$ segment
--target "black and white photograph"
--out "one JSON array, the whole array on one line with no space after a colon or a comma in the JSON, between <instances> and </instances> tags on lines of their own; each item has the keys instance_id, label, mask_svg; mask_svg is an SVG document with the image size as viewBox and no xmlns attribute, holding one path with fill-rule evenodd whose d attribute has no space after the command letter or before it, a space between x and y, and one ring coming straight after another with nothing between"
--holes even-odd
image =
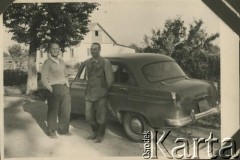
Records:
<instances>
[{"instance_id":1,"label":"black and white photograph","mask_svg":"<svg viewBox=\"0 0 240 160\"><path fill-rule=\"evenodd\" d=\"M79 0L72 1L55 0L17 0L7 5L1 15L0 49L3 54L1 58L2 89L1 98L2 109L1 114L0 159L21 159L25 158L56 159L110 159L114 158L137 159L238 159L240 155L240 143L239 139L240 125L239 90L239 46L240 2L236 0L94 0L87 1Z\"/></svg>"}]
</instances>

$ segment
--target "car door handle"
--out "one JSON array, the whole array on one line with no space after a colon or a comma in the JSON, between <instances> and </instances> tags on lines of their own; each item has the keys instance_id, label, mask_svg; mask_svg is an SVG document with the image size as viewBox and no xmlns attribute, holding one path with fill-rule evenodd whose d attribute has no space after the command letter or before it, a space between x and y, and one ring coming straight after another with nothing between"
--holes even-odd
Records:
<instances>
[{"instance_id":1,"label":"car door handle","mask_svg":"<svg viewBox=\"0 0 240 160\"><path fill-rule=\"evenodd\" d=\"M123 91L127 91L127 88L122 88L124 87L120 88L119 89Z\"/></svg>"}]
</instances>

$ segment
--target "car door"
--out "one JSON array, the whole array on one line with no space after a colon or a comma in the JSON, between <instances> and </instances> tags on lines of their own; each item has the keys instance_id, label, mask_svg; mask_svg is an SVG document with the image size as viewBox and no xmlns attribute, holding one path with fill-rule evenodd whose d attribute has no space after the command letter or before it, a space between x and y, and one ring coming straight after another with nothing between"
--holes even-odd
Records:
<instances>
[{"instance_id":1,"label":"car door","mask_svg":"<svg viewBox=\"0 0 240 160\"><path fill-rule=\"evenodd\" d=\"M113 116L117 118L120 118L118 114L117 116L118 111L123 109L127 107L127 100L128 92L130 84L130 79L131 77L126 67L123 65L119 63L116 63L112 62L112 65L114 77L114 82L109 93L109 105L110 103L109 109Z\"/></svg>"},{"instance_id":2,"label":"car door","mask_svg":"<svg viewBox=\"0 0 240 160\"><path fill-rule=\"evenodd\" d=\"M85 112L85 92L87 85L86 75L85 70L85 63L82 63L79 69L79 71L75 79L72 81L70 89L71 96L72 108L71 112L73 113L77 113L84 114Z\"/></svg>"}]
</instances>

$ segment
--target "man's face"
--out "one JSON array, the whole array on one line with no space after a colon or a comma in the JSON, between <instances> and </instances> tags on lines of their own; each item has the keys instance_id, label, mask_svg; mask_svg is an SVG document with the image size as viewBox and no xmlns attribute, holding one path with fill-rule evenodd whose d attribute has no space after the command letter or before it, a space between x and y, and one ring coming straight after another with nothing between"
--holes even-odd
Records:
<instances>
[{"instance_id":1,"label":"man's face","mask_svg":"<svg viewBox=\"0 0 240 160\"><path fill-rule=\"evenodd\" d=\"M98 57L100 56L100 47L98 45L94 44L92 44L91 47L91 53L92 57L95 57L93 58Z\"/></svg>"},{"instance_id":2,"label":"man's face","mask_svg":"<svg viewBox=\"0 0 240 160\"><path fill-rule=\"evenodd\" d=\"M54 43L52 44L51 44L50 48L50 52L51 56L56 58L57 57L58 57L60 51L59 46L58 44Z\"/></svg>"}]
</instances>

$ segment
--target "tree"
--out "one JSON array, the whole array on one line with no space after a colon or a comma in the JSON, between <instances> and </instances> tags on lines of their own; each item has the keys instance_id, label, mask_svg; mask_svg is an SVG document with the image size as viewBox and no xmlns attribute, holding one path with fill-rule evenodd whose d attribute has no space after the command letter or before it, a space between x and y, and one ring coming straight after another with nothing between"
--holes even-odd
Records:
<instances>
[{"instance_id":1,"label":"tree","mask_svg":"<svg viewBox=\"0 0 240 160\"><path fill-rule=\"evenodd\" d=\"M218 73L220 73L220 52L219 47L215 45L212 43L215 39L219 37L219 33L208 35L205 29L202 29L203 25L203 21L201 20L195 20L191 25L190 23L190 28L188 33L183 41L181 46L178 46L178 48L176 48L176 51L173 56L176 61L179 62L187 73L193 77L203 79L207 79L216 81L220 82L220 78ZM212 66L213 63L218 64L217 66ZM185 63L183 62L185 59Z\"/></svg>"},{"instance_id":2,"label":"tree","mask_svg":"<svg viewBox=\"0 0 240 160\"><path fill-rule=\"evenodd\" d=\"M89 18L91 14L100 5L96 3L91 3L83 2L81 3L20 3L18 4L14 3L10 5L3 15L3 21L5 26L9 28L9 32L13 33L12 39L20 43L23 43L29 46L28 71L27 89L26 93L29 94L36 90L37 90L37 72L35 63L37 50L42 46L46 51L49 42L55 42L59 43L61 50L64 51L66 47L78 44L83 40L84 35L89 31L88 26L90 22Z\"/></svg>"},{"instance_id":3,"label":"tree","mask_svg":"<svg viewBox=\"0 0 240 160\"><path fill-rule=\"evenodd\" d=\"M10 55L14 61L17 65L17 67L23 66L22 65L26 60L27 62L28 51L27 49L23 49L19 44L15 44L11 46L8 49L8 51Z\"/></svg>"},{"instance_id":4,"label":"tree","mask_svg":"<svg viewBox=\"0 0 240 160\"><path fill-rule=\"evenodd\" d=\"M220 82L220 50L218 46L212 43L215 39L219 37L219 33L208 35L205 29L203 29L203 20L196 20L189 26L189 30L184 26L184 21L179 17L175 19L169 19L166 21L162 31L159 29L152 30L152 34L149 36L145 35L144 37L145 47L143 48L144 52L161 53L170 56L177 61L178 64L184 69L186 73L192 77L196 78L213 80Z\"/></svg>"},{"instance_id":5,"label":"tree","mask_svg":"<svg viewBox=\"0 0 240 160\"><path fill-rule=\"evenodd\" d=\"M135 52L138 53L142 53L143 52L143 48L140 47L136 44L133 43L129 45L129 47L135 49Z\"/></svg>"},{"instance_id":6,"label":"tree","mask_svg":"<svg viewBox=\"0 0 240 160\"><path fill-rule=\"evenodd\" d=\"M183 42L184 39L186 35L186 27L184 27L184 21L181 20L181 18L178 18L173 20L169 19L166 21L163 29L161 33L161 31L160 29L152 30L152 35L150 36L145 35L144 37L144 41L146 45L145 50L146 51L157 53L157 52L171 56L175 49L177 45L178 45Z\"/></svg>"}]
</instances>

